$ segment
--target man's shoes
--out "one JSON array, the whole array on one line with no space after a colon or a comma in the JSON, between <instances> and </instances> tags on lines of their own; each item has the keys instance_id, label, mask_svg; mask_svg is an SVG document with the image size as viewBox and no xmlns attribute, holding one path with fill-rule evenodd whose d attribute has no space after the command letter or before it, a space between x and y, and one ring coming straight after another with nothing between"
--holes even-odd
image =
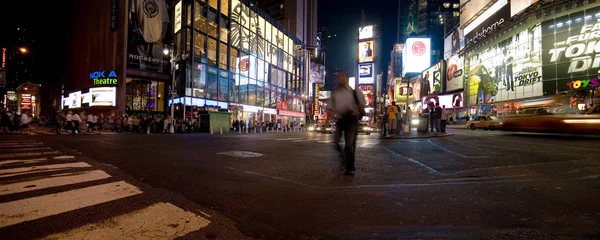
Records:
<instances>
[{"instance_id":1,"label":"man's shoes","mask_svg":"<svg viewBox=\"0 0 600 240\"><path fill-rule=\"evenodd\" d=\"M346 171L345 170L344 175L351 176L355 175L355 171L353 170L351 171Z\"/></svg>"}]
</instances>

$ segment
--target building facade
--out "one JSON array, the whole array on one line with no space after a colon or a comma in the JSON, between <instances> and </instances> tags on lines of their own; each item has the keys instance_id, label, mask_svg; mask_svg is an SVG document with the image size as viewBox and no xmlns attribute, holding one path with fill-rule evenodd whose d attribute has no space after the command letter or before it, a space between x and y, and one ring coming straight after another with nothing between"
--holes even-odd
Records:
<instances>
[{"instance_id":1,"label":"building facade","mask_svg":"<svg viewBox=\"0 0 600 240\"><path fill-rule=\"evenodd\" d=\"M72 51L74 68L66 81L62 104L63 109L86 109L90 111L107 111L117 114L145 114L168 115L170 104L175 103L175 117L192 116L199 108L210 106L233 112L233 119L255 122L303 122L305 115L307 65L304 43L259 9L245 1L231 0L188 0L172 1L158 0L153 8L147 8L141 0L123 1L81 1L78 9L96 9L91 16L73 15L78 19L85 19L81 25L74 23L73 48L86 51ZM166 47L174 54L174 66L171 66L170 55L163 52ZM83 25L90 25L92 29L87 28Z\"/></svg>"}]
</instances>

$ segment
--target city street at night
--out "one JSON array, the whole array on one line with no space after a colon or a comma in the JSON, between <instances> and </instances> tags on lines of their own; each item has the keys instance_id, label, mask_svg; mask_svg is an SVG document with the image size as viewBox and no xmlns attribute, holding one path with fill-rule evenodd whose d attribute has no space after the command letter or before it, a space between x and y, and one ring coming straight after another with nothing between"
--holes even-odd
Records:
<instances>
[{"instance_id":1,"label":"city street at night","mask_svg":"<svg viewBox=\"0 0 600 240\"><path fill-rule=\"evenodd\" d=\"M600 233L599 183L600 173L600 138L594 137L471 130L459 126L448 130L453 135L439 138L385 139L375 134L358 136L356 176L344 176L339 156L331 145L333 135L305 132L232 134L155 134L151 135L129 134L54 135L38 133L31 136L5 135L0 141L0 233L3 239L64 238L80 239L101 233L114 239L130 236L144 236L158 239L180 237L187 239L595 239Z\"/></svg>"}]
</instances>

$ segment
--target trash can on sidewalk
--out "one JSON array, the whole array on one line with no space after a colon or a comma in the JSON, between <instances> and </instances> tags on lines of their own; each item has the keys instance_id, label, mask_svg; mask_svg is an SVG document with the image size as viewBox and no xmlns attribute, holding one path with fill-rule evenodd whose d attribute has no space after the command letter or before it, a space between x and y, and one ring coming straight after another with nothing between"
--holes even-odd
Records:
<instances>
[{"instance_id":1,"label":"trash can on sidewalk","mask_svg":"<svg viewBox=\"0 0 600 240\"><path fill-rule=\"evenodd\" d=\"M417 131L421 133L428 133L429 131L430 117L428 113L421 113L423 114L419 114L419 124L417 128Z\"/></svg>"}]
</instances>

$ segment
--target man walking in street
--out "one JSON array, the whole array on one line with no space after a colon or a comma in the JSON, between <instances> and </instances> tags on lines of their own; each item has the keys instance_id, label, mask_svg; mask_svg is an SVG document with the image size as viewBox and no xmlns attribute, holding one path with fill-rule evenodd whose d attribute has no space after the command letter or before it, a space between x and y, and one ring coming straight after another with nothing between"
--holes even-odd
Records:
<instances>
[{"instance_id":1,"label":"man walking in street","mask_svg":"<svg viewBox=\"0 0 600 240\"><path fill-rule=\"evenodd\" d=\"M365 98L362 92L354 90L348 85L348 75L344 72L337 72L338 87L332 94L327 107L327 123L335 115L337 119L335 135L335 146L340 155L343 155L343 162L345 165L345 175L355 175L355 161L356 139L358 131L359 120L365 115L364 108L365 104ZM344 133L345 145L343 152L340 145L339 145L342 133Z\"/></svg>"},{"instance_id":2,"label":"man walking in street","mask_svg":"<svg viewBox=\"0 0 600 240\"><path fill-rule=\"evenodd\" d=\"M439 105L439 103L437 103L436 102L435 107L433 110L434 114L433 117L432 117L436 133L436 134L440 134L441 132L441 121L442 109Z\"/></svg>"}]
</instances>

